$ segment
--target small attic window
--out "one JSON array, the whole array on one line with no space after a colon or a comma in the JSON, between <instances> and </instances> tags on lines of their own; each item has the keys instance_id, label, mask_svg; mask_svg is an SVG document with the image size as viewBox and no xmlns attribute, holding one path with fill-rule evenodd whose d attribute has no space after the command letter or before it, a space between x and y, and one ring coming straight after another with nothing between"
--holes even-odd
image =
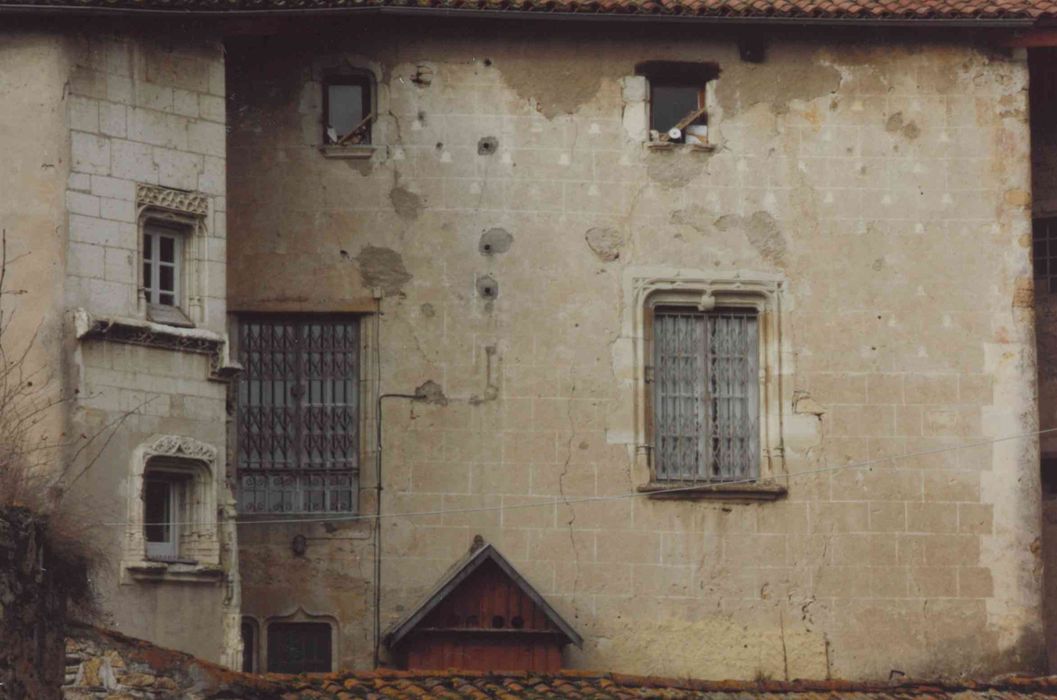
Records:
<instances>
[{"instance_id":1,"label":"small attic window","mask_svg":"<svg viewBox=\"0 0 1057 700\"><path fill-rule=\"evenodd\" d=\"M371 143L371 124L373 117L372 82L366 74L353 74L327 77L323 84L323 140L325 145L340 145L344 146L367 145Z\"/></svg>"},{"instance_id":2,"label":"small attic window","mask_svg":"<svg viewBox=\"0 0 1057 700\"><path fill-rule=\"evenodd\" d=\"M677 128L683 118L705 107L703 86L658 84L650 83L650 129L664 135L671 130ZM691 125L707 124L707 115L702 114L690 122ZM682 142L682 138L672 138L673 141Z\"/></svg>"},{"instance_id":3,"label":"small attic window","mask_svg":"<svg viewBox=\"0 0 1057 700\"><path fill-rule=\"evenodd\" d=\"M708 84L719 76L719 70L716 64L661 61L649 61L636 65L636 74L646 78L649 91L649 125L652 141L708 145Z\"/></svg>"}]
</instances>

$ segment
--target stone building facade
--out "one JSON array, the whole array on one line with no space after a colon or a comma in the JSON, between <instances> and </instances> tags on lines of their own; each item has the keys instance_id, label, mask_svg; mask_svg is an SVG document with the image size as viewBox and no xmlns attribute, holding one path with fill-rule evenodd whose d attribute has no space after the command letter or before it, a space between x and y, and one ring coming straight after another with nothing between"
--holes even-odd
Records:
<instances>
[{"instance_id":1,"label":"stone building facade","mask_svg":"<svg viewBox=\"0 0 1057 700\"><path fill-rule=\"evenodd\" d=\"M711 678L859 678L973 676L1044 667L1036 338L1032 283L1032 143L1028 112L1029 58L1005 24L989 34L957 28L751 28L709 23L600 23L371 15L316 17L159 23L152 20L20 23L5 31L0 139L20 165L0 175L11 193L0 212L14 248L34 254L13 268L50 337L33 350L68 401L54 411L56 429L96 445L65 456L88 469L70 493L98 507L111 561L99 585L119 630L250 671L287 670L294 646L319 670L388 662L384 630L411 610L479 535L502 553L584 639L564 656L566 666ZM669 113L685 114L688 98L697 114L668 140ZM707 406L709 423L680 409Z\"/></svg>"},{"instance_id":2,"label":"stone building facade","mask_svg":"<svg viewBox=\"0 0 1057 700\"><path fill-rule=\"evenodd\" d=\"M381 629L414 605L479 533L508 557L586 639L566 660L573 666L712 677L887 677L893 669L920 676L1038 665L1042 649L1037 544L1039 518L1030 250L1030 142L1026 108L1027 64L1023 53L999 53L966 37L834 36L826 31L771 34L762 63L743 60L737 38L699 29L443 24L400 19L229 42L230 306L236 326L243 314L360 313L363 396L359 513L375 512L375 410L379 394L423 394L427 401L383 400ZM651 482L646 392L648 313L655 294L669 300L750 297L760 310L761 480L786 488L785 493L690 494L661 500L638 493ZM339 663L362 667L371 659L372 530L366 521L328 524L240 524L243 612L260 629L291 614L332 624ZM710 148L649 143L645 63L717 67L707 90ZM324 143L322 93L335 76L368 75L377 114L368 145L337 149ZM1023 439L959 450L949 448L1027 432ZM308 550L298 557L289 544L300 533Z\"/></svg>"}]
</instances>

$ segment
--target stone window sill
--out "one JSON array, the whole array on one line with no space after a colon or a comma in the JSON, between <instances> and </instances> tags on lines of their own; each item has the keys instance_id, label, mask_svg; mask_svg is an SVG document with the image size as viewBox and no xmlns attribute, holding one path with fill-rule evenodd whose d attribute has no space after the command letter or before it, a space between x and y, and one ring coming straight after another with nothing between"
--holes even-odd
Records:
<instances>
[{"instance_id":1,"label":"stone window sill","mask_svg":"<svg viewBox=\"0 0 1057 700\"><path fill-rule=\"evenodd\" d=\"M320 151L324 157L328 158L343 159L368 159L372 158L378 147L374 145L344 145L328 144L320 147Z\"/></svg>"},{"instance_id":2,"label":"stone window sill","mask_svg":"<svg viewBox=\"0 0 1057 700\"><path fill-rule=\"evenodd\" d=\"M703 483L671 481L665 482L653 481L647 484L639 486L637 490L652 499L663 500L710 500L756 502L775 501L785 496L788 490L785 486L772 481L762 481L754 483L725 484L721 483Z\"/></svg>"},{"instance_id":3,"label":"stone window sill","mask_svg":"<svg viewBox=\"0 0 1057 700\"><path fill-rule=\"evenodd\" d=\"M218 565L200 564L196 562L184 561L167 562L152 560L143 560L132 562L126 562L123 568L127 575L136 581L173 582L206 583L214 583L220 581L224 576L224 570Z\"/></svg>"},{"instance_id":4,"label":"stone window sill","mask_svg":"<svg viewBox=\"0 0 1057 700\"><path fill-rule=\"evenodd\" d=\"M668 152L673 151L710 153L716 150L716 144L691 144L657 141L649 141L644 144L647 150L654 152Z\"/></svg>"},{"instance_id":5,"label":"stone window sill","mask_svg":"<svg viewBox=\"0 0 1057 700\"><path fill-rule=\"evenodd\" d=\"M206 354L209 358L210 370L209 379L217 381L230 381L242 370L241 366L228 358L226 337L206 329L196 328L184 328L138 319L119 317L94 317L83 309L76 309L74 315L75 333L78 340L105 340L168 350Z\"/></svg>"}]
</instances>

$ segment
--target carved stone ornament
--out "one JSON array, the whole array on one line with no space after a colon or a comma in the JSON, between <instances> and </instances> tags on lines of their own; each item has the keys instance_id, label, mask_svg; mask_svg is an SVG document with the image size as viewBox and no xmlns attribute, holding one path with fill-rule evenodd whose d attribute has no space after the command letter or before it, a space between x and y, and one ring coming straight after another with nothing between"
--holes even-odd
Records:
<instances>
[{"instance_id":1,"label":"carved stone ornament","mask_svg":"<svg viewBox=\"0 0 1057 700\"><path fill-rule=\"evenodd\" d=\"M218 452L216 448L211 445L201 442L191 437L171 435L163 435L158 437L145 448L144 452L147 457L161 456L201 460L211 464L216 461Z\"/></svg>"},{"instance_id":2,"label":"carved stone ornament","mask_svg":"<svg viewBox=\"0 0 1057 700\"><path fill-rule=\"evenodd\" d=\"M203 329L181 329L135 319L115 318L96 318L82 310L78 310L75 318L77 338L82 339L96 339L168 350L204 354L210 359L210 379L218 381L231 381L241 369L240 365L229 361L227 354L227 342L223 336Z\"/></svg>"},{"instance_id":3,"label":"carved stone ornament","mask_svg":"<svg viewBox=\"0 0 1057 700\"><path fill-rule=\"evenodd\" d=\"M154 185L138 184L136 198L138 207L152 207L197 216L205 216L208 212L208 200L206 196L198 193L172 189Z\"/></svg>"}]
</instances>

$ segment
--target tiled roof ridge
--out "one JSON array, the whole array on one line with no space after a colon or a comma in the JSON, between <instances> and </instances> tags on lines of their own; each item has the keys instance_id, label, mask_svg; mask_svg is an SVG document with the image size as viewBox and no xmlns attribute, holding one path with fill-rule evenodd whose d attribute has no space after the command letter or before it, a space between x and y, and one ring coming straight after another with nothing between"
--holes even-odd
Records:
<instances>
[{"instance_id":1,"label":"tiled roof ridge","mask_svg":"<svg viewBox=\"0 0 1057 700\"><path fill-rule=\"evenodd\" d=\"M731 700L756 697L762 700L834 700L841 698L860 700L1043 700L1057 696L1057 677L1003 676L984 682L953 680L899 682L830 680L752 681L691 679L585 670L566 670L552 674L520 671L410 670L343 671L326 674L295 675L242 673L106 629L73 624L67 640L67 687L71 692L94 691L108 677L112 686L135 695L145 684L172 697L233 698L248 700L287 700L291 698L314 698L320 700L349 700L387 698L443 698L470 697L482 700L523 698L636 700L646 698Z\"/></svg>"},{"instance_id":2,"label":"tiled roof ridge","mask_svg":"<svg viewBox=\"0 0 1057 700\"><path fill-rule=\"evenodd\" d=\"M382 680L398 680L417 681L443 679L504 680L547 679L550 683L557 680L594 681L608 680L619 686L650 688L665 688L703 692L736 692L782 694L839 692L928 694L932 693L983 692L994 690L1015 690L1022 692L1057 690L1057 676L1039 676L1012 674L987 681L948 679L891 682L877 681L856 681L839 679L745 680L714 680L631 674L604 671L564 669L554 674L520 670L510 671L501 670L485 671L460 669L430 670L402 670L382 668L373 671L340 671L312 676L320 680L339 682L350 679L363 681ZM297 677L280 674L264 674L265 678L276 680L292 679Z\"/></svg>"},{"instance_id":3,"label":"tiled roof ridge","mask_svg":"<svg viewBox=\"0 0 1057 700\"><path fill-rule=\"evenodd\" d=\"M683 17L704 19L811 20L1022 20L1057 19L1057 0L0 0L0 6L34 8L51 7L118 10L193 11L237 14L241 12L270 11L350 10L391 8L422 10L505 12L523 12L544 15L607 15Z\"/></svg>"}]
</instances>

